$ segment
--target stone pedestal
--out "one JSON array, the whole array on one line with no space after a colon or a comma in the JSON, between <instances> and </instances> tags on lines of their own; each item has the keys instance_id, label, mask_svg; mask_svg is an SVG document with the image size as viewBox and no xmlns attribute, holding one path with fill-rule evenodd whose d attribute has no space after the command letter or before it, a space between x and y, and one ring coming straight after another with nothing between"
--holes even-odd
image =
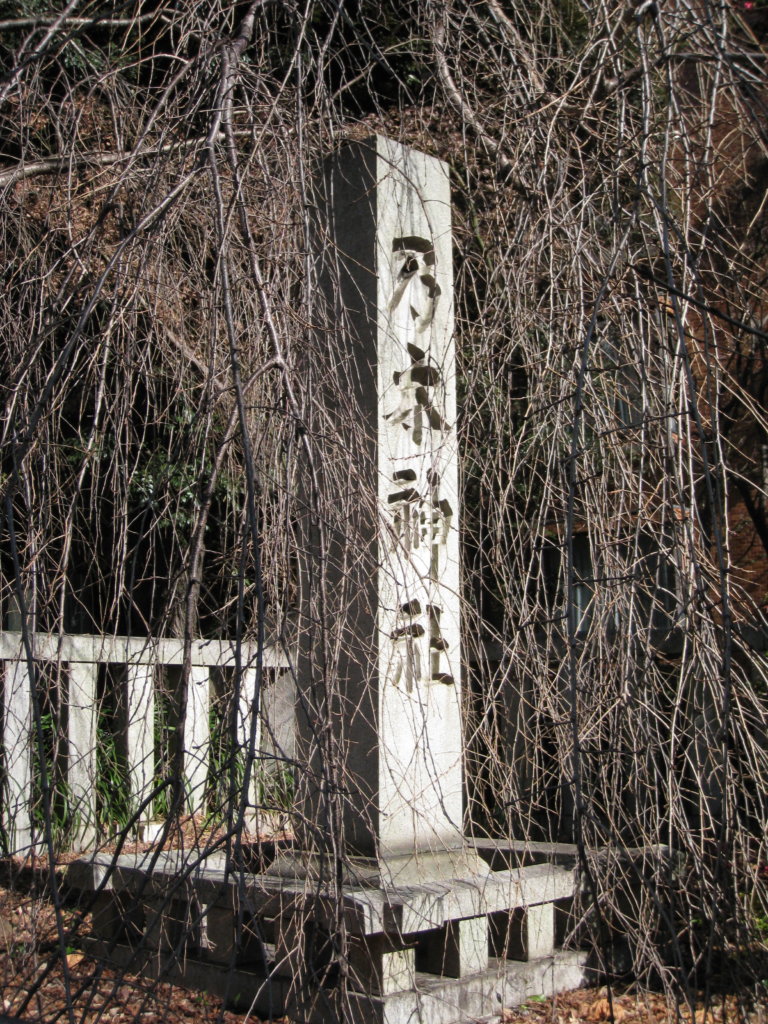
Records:
<instances>
[{"instance_id":1,"label":"stone pedestal","mask_svg":"<svg viewBox=\"0 0 768 1024\"><path fill-rule=\"evenodd\" d=\"M426 883L401 888L345 887L340 893L333 885L265 875L236 878L211 857L210 863L178 853L95 857L69 866L68 885L87 890L104 883L104 871L113 869L94 915L94 952L147 973L221 993L241 1007L266 1017L286 1015L293 1020L320 1024L332 1018L326 1011L343 983L347 1019L364 1024L461 1024L526 999L577 986L585 981L585 954L558 952L544 923L554 902L573 896L575 872L549 863L492 872L484 879ZM528 935L525 949L509 938Z\"/></svg>"}]
</instances>

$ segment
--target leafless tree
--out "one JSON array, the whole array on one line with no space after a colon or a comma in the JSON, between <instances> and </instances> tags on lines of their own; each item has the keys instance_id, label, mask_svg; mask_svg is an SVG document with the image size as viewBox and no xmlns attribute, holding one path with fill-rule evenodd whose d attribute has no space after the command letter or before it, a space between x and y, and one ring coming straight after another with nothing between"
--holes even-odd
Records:
<instances>
[{"instance_id":1,"label":"leafless tree","mask_svg":"<svg viewBox=\"0 0 768 1024\"><path fill-rule=\"evenodd\" d=\"M621 931L630 937L624 968L674 984L684 998L728 963L753 961L765 946L768 764L763 564L768 550L765 478L768 423L765 407L766 58L761 8L690 0L631 4L584 0L289 3L139 5L86 0L51 6L14 2L0 25L2 150L3 330L2 602L6 628L57 632L228 637L289 645L294 642L301 518L330 533L353 521L342 496L358 501L330 429L344 413L346 361L318 303L312 221L318 167L343 142L381 131L449 161L453 178L463 496L468 831L523 841L576 842L584 879L584 920L605 951L608 972L623 968L606 938ZM321 571L314 579L322 669L331 692L338 650ZM757 529L759 557L747 559L738 538L748 522ZM343 755L328 742L327 770L343 776ZM350 592L373 567L349 562ZM43 679L37 697L39 718L55 698ZM179 763L170 808L181 808ZM72 993L72 1019L85 1011Z\"/></svg>"}]
</instances>

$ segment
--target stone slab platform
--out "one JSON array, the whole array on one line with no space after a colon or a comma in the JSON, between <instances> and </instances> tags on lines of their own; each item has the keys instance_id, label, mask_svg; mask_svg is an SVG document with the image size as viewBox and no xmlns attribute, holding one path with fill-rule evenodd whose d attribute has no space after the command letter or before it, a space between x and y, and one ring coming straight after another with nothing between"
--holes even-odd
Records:
<instances>
[{"instance_id":1,"label":"stone slab platform","mask_svg":"<svg viewBox=\"0 0 768 1024\"><path fill-rule=\"evenodd\" d=\"M446 978L417 972L414 989L383 996L347 992L345 1002L347 1019L362 1024L465 1024L500 1012L503 1007L516 1006L535 995L547 996L579 987L587 982L586 953L559 951L552 955L525 962L491 959L487 970L459 978ZM336 1008L332 992L319 990L310 1001L301 999L289 979L282 977L267 977L263 971L210 964L190 957L174 958L146 950L138 951L126 945L92 941L87 944L90 955L105 958L109 964L165 981L196 989L204 989L224 999L228 1005L266 1019L284 1015L303 1024L333 1024Z\"/></svg>"},{"instance_id":2,"label":"stone slab platform","mask_svg":"<svg viewBox=\"0 0 768 1024\"><path fill-rule=\"evenodd\" d=\"M224 854L171 851L118 856L98 855L72 863L67 876L69 887L93 896L93 953L125 969L215 992L231 1004L252 1010L263 1017L284 1015L307 1024L328 1024L338 1018L361 1024L452 1024L482 1017L536 994L544 995L583 984L585 955L555 950L555 905L574 896L574 870L546 862L436 883L382 887L346 885L336 892L324 881L227 870ZM342 928L347 934L343 964L334 939Z\"/></svg>"},{"instance_id":3,"label":"stone slab platform","mask_svg":"<svg viewBox=\"0 0 768 1024\"><path fill-rule=\"evenodd\" d=\"M339 900L347 928L355 935L407 934L435 929L455 921L553 902L574 896L574 870L548 863L492 872L487 877L392 888L345 887L340 895L323 883L287 880L278 877L227 872L222 854L192 859L187 851L170 851L162 854L150 853L118 856L98 855L72 863L67 874L68 886L83 891L121 891L142 897L190 901L230 909L238 900L246 904L251 914L274 917L294 913L310 914L316 921L339 921Z\"/></svg>"}]
</instances>

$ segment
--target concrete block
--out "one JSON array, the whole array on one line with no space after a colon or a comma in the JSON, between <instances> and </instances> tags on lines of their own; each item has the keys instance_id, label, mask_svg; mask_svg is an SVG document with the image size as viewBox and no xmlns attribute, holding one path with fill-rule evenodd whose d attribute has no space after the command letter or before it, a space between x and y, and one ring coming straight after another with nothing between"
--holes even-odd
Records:
<instances>
[{"instance_id":1,"label":"concrete block","mask_svg":"<svg viewBox=\"0 0 768 1024\"><path fill-rule=\"evenodd\" d=\"M207 957L211 962L223 964L231 963L235 953L235 918L232 910L209 905L202 908L201 947L205 952Z\"/></svg>"},{"instance_id":2,"label":"concrete block","mask_svg":"<svg viewBox=\"0 0 768 1024\"><path fill-rule=\"evenodd\" d=\"M569 952L525 963L514 961L490 961L488 970L459 978L441 978L417 973L415 989L383 996L350 992L348 996L348 1019L355 1024L466 1024L468 1020L484 1019L501 1008L517 1006L533 995L549 995L578 987L585 982L584 955ZM319 1013L308 1019L307 1024L327 1024L328 1018Z\"/></svg>"},{"instance_id":3,"label":"concrete block","mask_svg":"<svg viewBox=\"0 0 768 1024\"><path fill-rule=\"evenodd\" d=\"M122 921L119 900L113 893L103 893L96 897L91 910L92 921L91 932L94 937L108 941L112 939L117 939Z\"/></svg>"},{"instance_id":4,"label":"concrete block","mask_svg":"<svg viewBox=\"0 0 768 1024\"><path fill-rule=\"evenodd\" d=\"M209 962L224 965L264 964L266 957L265 951L272 934L271 922L258 921L247 917L238 925L238 913L231 907L222 907L209 904L201 909L201 947Z\"/></svg>"},{"instance_id":5,"label":"concrete block","mask_svg":"<svg viewBox=\"0 0 768 1024\"><path fill-rule=\"evenodd\" d=\"M274 974L283 977L296 977L309 974L320 978L330 967L333 956L333 943L330 930L311 916L304 915L297 908L296 912L281 913L274 921Z\"/></svg>"},{"instance_id":6,"label":"concrete block","mask_svg":"<svg viewBox=\"0 0 768 1024\"><path fill-rule=\"evenodd\" d=\"M142 937L144 932L144 907L128 894L105 891L96 896L92 911L92 934L95 938L107 941L126 941L135 945Z\"/></svg>"},{"instance_id":7,"label":"concrete block","mask_svg":"<svg viewBox=\"0 0 768 1024\"><path fill-rule=\"evenodd\" d=\"M187 947L196 948L200 947L200 930L199 915L195 913L195 908L185 901L154 898L142 901L145 925L144 940L147 948L164 953L184 953Z\"/></svg>"},{"instance_id":8,"label":"concrete block","mask_svg":"<svg viewBox=\"0 0 768 1024\"><path fill-rule=\"evenodd\" d=\"M349 889L345 891L345 902L350 929L357 930L358 924L368 935L379 931L398 931L402 934L425 931L440 927L448 921L471 918L519 907L524 907L572 897L574 889L574 871L553 865L539 864L519 869L494 872L484 877L458 878L444 882L393 887L382 890Z\"/></svg>"},{"instance_id":9,"label":"concrete block","mask_svg":"<svg viewBox=\"0 0 768 1024\"><path fill-rule=\"evenodd\" d=\"M529 907L525 913L525 922L524 929L526 948L526 959L530 960L551 955L554 949L554 903L548 903L536 906Z\"/></svg>"},{"instance_id":10,"label":"concrete block","mask_svg":"<svg viewBox=\"0 0 768 1024\"><path fill-rule=\"evenodd\" d=\"M419 937L417 957L417 966L419 970L427 973L449 977L461 977L487 969L488 963L488 917L483 916L445 923L442 928L433 930Z\"/></svg>"},{"instance_id":11,"label":"concrete block","mask_svg":"<svg viewBox=\"0 0 768 1024\"><path fill-rule=\"evenodd\" d=\"M155 844L161 839L165 825L164 820L148 820L139 824L138 830L140 841L146 843Z\"/></svg>"},{"instance_id":12,"label":"concrete block","mask_svg":"<svg viewBox=\"0 0 768 1024\"><path fill-rule=\"evenodd\" d=\"M279 976L288 976L293 974L300 968L303 943L302 932L297 919L293 914L276 918L274 925L275 955L275 973Z\"/></svg>"},{"instance_id":13,"label":"concrete block","mask_svg":"<svg viewBox=\"0 0 768 1024\"><path fill-rule=\"evenodd\" d=\"M490 917L490 938L493 955L513 960L527 961L552 955L554 949L555 931L555 910L553 902L524 908L516 908L507 912L498 912Z\"/></svg>"},{"instance_id":14,"label":"concrete block","mask_svg":"<svg viewBox=\"0 0 768 1024\"><path fill-rule=\"evenodd\" d=\"M379 936L369 939L351 936L348 942L348 957L350 984L356 991L369 992L380 995L385 995L413 988L415 981L416 964L415 957L415 944L409 945L385 936Z\"/></svg>"},{"instance_id":15,"label":"concrete block","mask_svg":"<svg viewBox=\"0 0 768 1024\"><path fill-rule=\"evenodd\" d=\"M322 984L338 954L338 944L330 928L321 924L313 917L296 912L282 915L274 920L274 930L275 946L274 973L279 976L309 977L314 979L314 984Z\"/></svg>"},{"instance_id":16,"label":"concrete block","mask_svg":"<svg viewBox=\"0 0 768 1024\"><path fill-rule=\"evenodd\" d=\"M81 892L89 892L101 887L105 890L111 890L113 886L113 880L112 873L113 863L120 859L108 854L97 854L87 858L80 858L67 866L66 871L66 884L70 889Z\"/></svg>"}]
</instances>

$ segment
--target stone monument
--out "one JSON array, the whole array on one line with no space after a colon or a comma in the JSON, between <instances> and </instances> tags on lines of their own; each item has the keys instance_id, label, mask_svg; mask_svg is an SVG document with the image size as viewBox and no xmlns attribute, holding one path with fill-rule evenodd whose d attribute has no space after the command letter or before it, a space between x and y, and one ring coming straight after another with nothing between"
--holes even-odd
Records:
<instances>
[{"instance_id":1,"label":"stone monument","mask_svg":"<svg viewBox=\"0 0 768 1024\"><path fill-rule=\"evenodd\" d=\"M358 489L377 497L374 515L363 497L352 535L337 537L336 546L356 545L371 556L371 580L364 592L351 594L350 607L333 613L352 620L357 641L341 652L334 680L336 717L328 726L338 732L342 757L344 842L349 878L374 883L404 884L488 873L485 864L465 846L463 830L458 486L450 187L447 166L440 161L381 137L345 147L325 168L320 242L324 263L322 280L334 351L346 351L355 371L354 391ZM326 691L312 682L299 706L298 725L309 762L318 720L332 705L319 706L315 695ZM305 647L298 668L299 685L313 678L314 647ZM310 785L303 813L306 820L318 821L322 795ZM334 565L349 563L341 554L316 569L336 584Z\"/></svg>"},{"instance_id":2,"label":"stone monument","mask_svg":"<svg viewBox=\"0 0 768 1024\"><path fill-rule=\"evenodd\" d=\"M137 951L120 945L127 895L137 894L134 927L144 938L146 969L239 997L252 1011L320 1024L339 1018L338 996L344 999L342 1019L377 1024L456 1024L537 995L581 984L584 957L555 950L557 902L574 896L574 870L515 852L508 842L470 843L463 834L458 475L449 179L446 164L379 136L348 146L325 166L317 221L325 331L313 361L315 410L330 443L324 449L337 463L332 489L314 483L302 519L296 740L299 793L295 847L264 872L241 879L226 866L196 861L182 877L175 858L122 857L107 883L98 857L70 871L82 888L102 886L103 948L134 958Z\"/></svg>"}]
</instances>

